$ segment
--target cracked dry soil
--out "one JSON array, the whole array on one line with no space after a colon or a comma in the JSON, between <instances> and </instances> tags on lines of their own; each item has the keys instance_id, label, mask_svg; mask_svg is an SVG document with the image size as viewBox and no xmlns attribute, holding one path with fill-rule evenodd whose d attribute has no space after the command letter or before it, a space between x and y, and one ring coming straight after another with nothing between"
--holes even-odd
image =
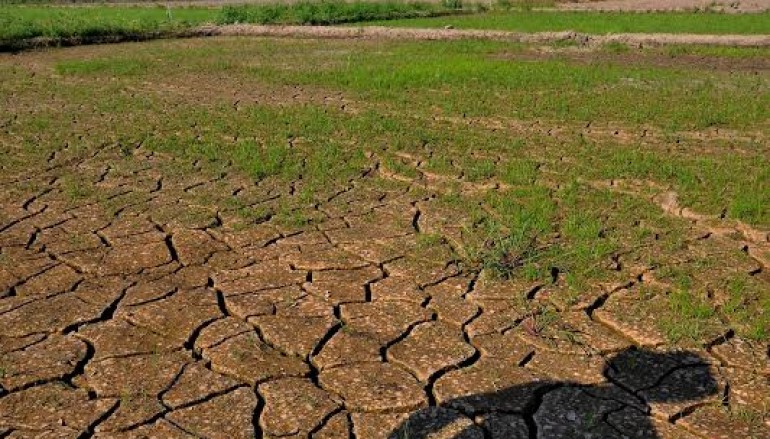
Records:
<instances>
[{"instance_id":1,"label":"cracked dry soil","mask_svg":"<svg viewBox=\"0 0 770 439\"><path fill-rule=\"evenodd\" d=\"M615 300L646 279L636 275L588 308L563 309L561 316L578 337L530 332L523 308L509 300L512 287L460 269L447 249L430 252L430 258L414 258L419 229L436 221L426 203L425 189L413 191L420 181L386 190L377 181L388 173L376 167L315 208L325 220L311 227L285 227L267 221L247 227L232 227L227 211L185 203L188 193L237 194L257 202L289 196L291 188L265 187L229 174L213 180L192 176L161 176L153 169L158 161L172 160L137 148L132 157L139 165L129 179L113 172L123 156L105 147L86 159L72 160L65 151L51 156L47 170L3 175L0 288L0 434L1 438L282 437L345 438L427 437L436 438L699 438L768 437L768 425L748 429L720 406L727 400L759 406L770 403L768 358L762 348L728 334L698 351L673 351L626 317L627 310ZM62 169L75 170L87 180L129 202L109 215L90 202L72 200L63 193L56 177ZM37 187L24 193L10 187Z\"/></svg>"},{"instance_id":2,"label":"cracked dry soil","mask_svg":"<svg viewBox=\"0 0 770 439\"><path fill-rule=\"evenodd\" d=\"M400 175L370 156L369 169L308 211L318 221L306 226L286 225L268 215L246 224L230 203L257 208L291 199L300 181L284 185L253 181L229 170L211 179L206 172L162 172L184 160L154 153L140 145L128 151L103 146L84 156L65 147L49 156L44 169L0 165L0 438L90 438L446 438L542 439L555 438L770 438L768 419L737 409L744 406L766 414L770 403L770 352L767 346L744 339L721 326L703 331L708 341L689 351L670 346L655 324L656 298L639 307L641 289L665 289L654 267L633 267L629 261L611 282L568 301L557 287L518 281L502 283L462 266L447 242L456 242L460 220L435 201L440 188L455 179L467 193L499 187L489 183L473 183L458 176L439 176L416 164L417 178ZM728 269L766 276L770 265L770 235L742 225L735 226L681 207L675 194L663 192L655 200L666 214L690 221L695 242L687 251L722 255ZM108 195L100 200L74 196L65 179L71 174ZM645 182L619 181L586 183L639 197L646 193ZM558 325L542 328L544 317L531 311L544 303L556 310ZM438 234L450 238L426 250L420 234ZM729 256L724 247L738 245L748 260Z\"/></svg>"}]
</instances>

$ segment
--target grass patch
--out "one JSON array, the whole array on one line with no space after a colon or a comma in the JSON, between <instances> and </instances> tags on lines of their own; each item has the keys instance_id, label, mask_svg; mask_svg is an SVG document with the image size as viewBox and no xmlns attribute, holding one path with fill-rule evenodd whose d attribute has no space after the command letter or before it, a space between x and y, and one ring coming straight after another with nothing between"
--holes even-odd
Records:
<instances>
[{"instance_id":1,"label":"grass patch","mask_svg":"<svg viewBox=\"0 0 770 439\"><path fill-rule=\"evenodd\" d=\"M320 1L304 1L288 4L242 5L224 6L218 19L219 24L247 23L266 24L321 25L329 25L345 23L364 22L376 20L390 20L407 18L440 16L456 13L461 9L442 3L399 2L395 1L371 2L347 2L339 0L322 0Z\"/></svg>"},{"instance_id":2,"label":"grass patch","mask_svg":"<svg viewBox=\"0 0 770 439\"><path fill-rule=\"evenodd\" d=\"M689 145L684 145L679 153L646 149L639 145L613 148L609 150L599 145L587 145L584 151L596 159L592 165L584 170L595 178L610 179L631 179L653 181L672 185L680 195L684 203L706 213L717 214L724 212L730 217L754 224L770 224L770 158L763 156L742 157L736 155L727 161L728 149L694 157ZM735 178L740 173L744 174L744 178Z\"/></svg>"},{"instance_id":3,"label":"grass patch","mask_svg":"<svg viewBox=\"0 0 770 439\"><path fill-rule=\"evenodd\" d=\"M693 341L699 341L705 334L711 319L717 314L713 306L705 300L686 290L676 290L668 295L669 313L660 320L661 327L671 342L678 343L684 340Z\"/></svg>"},{"instance_id":4,"label":"grass patch","mask_svg":"<svg viewBox=\"0 0 770 439\"><path fill-rule=\"evenodd\" d=\"M768 120L770 109L765 103L770 97L767 77L741 73L724 83L724 73L706 72L694 79L690 69L660 68L611 63L583 64L559 58L538 59L521 62L515 58L520 49L502 43L478 41L436 41L427 43L403 42L391 44L387 52L343 54L346 62L336 65L334 54L326 59L322 67L288 73L291 80L308 85L317 84L347 90L362 97L390 102L418 111L439 111L445 114L458 114L468 117L484 117L524 119L546 119L569 121L615 121L623 123L660 125L669 130L696 129L711 127L742 126ZM282 82L287 73L267 67L254 71L264 77L279 77Z\"/></svg>"},{"instance_id":5,"label":"grass patch","mask_svg":"<svg viewBox=\"0 0 770 439\"><path fill-rule=\"evenodd\" d=\"M497 174L499 178L503 183L516 186L525 185L530 185L534 183L537 177L538 163L533 160L521 159L513 159L506 163L500 165L497 170Z\"/></svg>"},{"instance_id":6,"label":"grass patch","mask_svg":"<svg viewBox=\"0 0 770 439\"><path fill-rule=\"evenodd\" d=\"M156 34L162 34L216 20L217 10L202 8L179 8L169 9L157 7L92 7L76 8L72 7L0 6L0 45L6 48L13 47L14 42L34 38L46 38L55 39L101 37L121 37L134 38Z\"/></svg>"},{"instance_id":7,"label":"grass patch","mask_svg":"<svg viewBox=\"0 0 770 439\"><path fill-rule=\"evenodd\" d=\"M525 272L528 278L541 278L547 276L551 266L552 249L546 239L546 235L553 231L556 210L554 203L547 190L539 186L532 186L528 188L514 189L506 191L491 191L483 201L491 210L477 212L473 227L467 229L464 238L466 245L466 258L471 265L487 270L496 277L508 279Z\"/></svg>"},{"instance_id":8,"label":"grass patch","mask_svg":"<svg viewBox=\"0 0 770 439\"><path fill-rule=\"evenodd\" d=\"M466 16L410 19L369 23L373 25L385 25L397 27L440 28L449 25L459 29L479 29L502 30L526 32L561 31L571 30L584 33L597 34L622 33L682 33L705 34L770 34L770 13L746 14L734 14L694 12L639 13L631 12L583 12L522 10L498 11Z\"/></svg>"},{"instance_id":9,"label":"grass patch","mask_svg":"<svg viewBox=\"0 0 770 439\"><path fill-rule=\"evenodd\" d=\"M438 3L385 1L380 2L329 0L315 1L305 1L289 4L228 5L221 8L193 7L90 6L86 7L26 6L8 5L0 6L0 50L12 50L24 47L23 42L35 38L42 38L54 40L123 38L128 39L145 39L166 35L207 23L229 24L240 23L297 25L327 25L343 23L438 16L468 12L464 9L449 7Z\"/></svg>"},{"instance_id":10,"label":"grass patch","mask_svg":"<svg viewBox=\"0 0 770 439\"><path fill-rule=\"evenodd\" d=\"M464 171L464 175L467 180L473 182L487 180L495 175L497 166L495 162L490 159L471 159L462 165Z\"/></svg>"},{"instance_id":11,"label":"grass patch","mask_svg":"<svg viewBox=\"0 0 770 439\"><path fill-rule=\"evenodd\" d=\"M763 291L764 285L751 276L739 275L728 279L726 287L728 299L721 309L729 322L735 327L738 334L750 340L762 341L770 338L770 295L767 291Z\"/></svg>"}]
</instances>

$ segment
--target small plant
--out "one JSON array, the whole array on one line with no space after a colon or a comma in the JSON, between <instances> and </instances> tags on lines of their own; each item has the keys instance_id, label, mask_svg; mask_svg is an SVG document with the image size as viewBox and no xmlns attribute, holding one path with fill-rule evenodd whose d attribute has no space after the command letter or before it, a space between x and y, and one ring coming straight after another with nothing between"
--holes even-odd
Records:
<instances>
[{"instance_id":1,"label":"small plant","mask_svg":"<svg viewBox=\"0 0 770 439\"><path fill-rule=\"evenodd\" d=\"M127 389L123 389L120 393L120 404L124 407L130 406L133 401L135 400L136 396L136 395L132 393Z\"/></svg>"},{"instance_id":2,"label":"small plant","mask_svg":"<svg viewBox=\"0 0 770 439\"><path fill-rule=\"evenodd\" d=\"M340 326L340 331L348 335L352 335L356 334L356 333L355 329L351 327L351 326L344 322L342 322Z\"/></svg>"},{"instance_id":3,"label":"small plant","mask_svg":"<svg viewBox=\"0 0 770 439\"><path fill-rule=\"evenodd\" d=\"M437 155L430 158L424 163L423 167L426 171L439 173L440 174L451 174L457 172L453 165L451 158L446 156L442 154L443 155Z\"/></svg>"},{"instance_id":4,"label":"small plant","mask_svg":"<svg viewBox=\"0 0 770 439\"><path fill-rule=\"evenodd\" d=\"M76 233L69 234L68 237L68 241L70 245L78 247L88 243L86 236L80 233L74 232Z\"/></svg>"},{"instance_id":5,"label":"small plant","mask_svg":"<svg viewBox=\"0 0 770 439\"><path fill-rule=\"evenodd\" d=\"M131 145L125 142L122 142L118 144L119 151L121 156L125 158L129 157L132 155L133 149Z\"/></svg>"},{"instance_id":6,"label":"small plant","mask_svg":"<svg viewBox=\"0 0 770 439\"><path fill-rule=\"evenodd\" d=\"M95 191L93 187L73 176L64 178L62 184L62 190L67 197L72 202L79 201L90 197L94 195Z\"/></svg>"},{"instance_id":7,"label":"small plant","mask_svg":"<svg viewBox=\"0 0 770 439\"><path fill-rule=\"evenodd\" d=\"M440 234L432 233L422 233L417 235L417 245L418 249L429 249L443 244L447 241Z\"/></svg>"},{"instance_id":8,"label":"small plant","mask_svg":"<svg viewBox=\"0 0 770 439\"><path fill-rule=\"evenodd\" d=\"M419 175L418 171L413 167L405 163L397 158L386 156L383 160L383 164L385 168L389 171L405 177L412 178L417 178Z\"/></svg>"},{"instance_id":9,"label":"small plant","mask_svg":"<svg viewBox=\"0 0 770 439\"><path fill-rule=\"evenodd\" d=\"M585 413L583 419L583 425L589 429L592 429L598 426L601 421L601 417L596 413Z\"/></svg>"},{"instance_id":10,"label":"small plant","mask_svg":"<svg viewBox=\"0 0 770 439\"><path fill-rule=\"evenodd\" d=\"M482 268L489 270L498 277L504 279L510 279L516 270L523 267L533 260L537 256L536 242L537 236L528 236L521 234L516 235L510 235L498 238L491 237L484 242L481 257L481 261Z\"/></svg>"},{"instance_id":11,"label":"small plant","mask_svg":"<svg viewBox=\"0 0 770 439\"><path fill-rule=\"evenodd\" d=\"M617 54L621 54L630 52L630 48L627 44L620 42L611 42L604 44L603 49L607 52Z\"/></svg>"},{"instance_id":12,"label":"small plant","mask_svg":"<svg viewBox=\"0 0 770 439\"><path fill-rule=\"evenodd\" d=\"M532 185L537 177L537 170L538 166L536 162L529 160L520 160L512 160L502 165L499 172L499 177L503 183L516 186L517 185Z\"/></svg>"},{"instance_id":13,"label":"small plant","mask_svg":"<svg viewBox=\"0 0 770 439\"><path fill-rule=\"evenodd\" d=\"M487 159L482 159L480 160L474 160L469 162L464 168L464 173L467 180L475 182L476 181L486 180L495 175L496 165L494 161Z\"/></svg>"},{"instance_id":14,"label":"small plant","mask_svg":"<svg viewBox=\"0 0 770 439\"><path fill-rule=\"evenodd\" d=\"M322 222L324 220L319 212L318 214L303 209L291 208L284 208L275 214L273 218L276 224L286 227L295 228L299 228Z\"/></svg>"},{"instance_id":15,"label":"small plant","mask_svg":"<svg viewBox=\"0 0 770 439\"><path fill-rule=\"evenodd\" d=\"M407 420L401 427L398 432L398 439L411 439L411 436L409 423L409 419L407 419Z\"/></svg>"},{"instance_id":16,"label":"small plant","mask_svg":"<svg viewBox=\"0 0 770 439\"><path fill-rule=\"evenodd\" d=\"M710 303L687 290L676 290L668 294L668 312L659 319L658 323L667 336L673 343L686 342L698 342L707 332L712 324L712 319L716 315L716 311Z\"/></svg>"},{"instance_id":17,"label":"small plant","mask_svg":"<svg viewBox=\"0 0 770 439\"><path fill-rule=\"evenodd\" d=\"M759 439L759 436L755 436L755 432L760 432L764 430L764 425L768 422L770 422L770 409L765 405L758 407L751 407L741 404L733 404L724 407L728 417L747 426L749 433L748 439Z\"/></svg>"},{"instance_id":18,"label":"small plant","mask_svg":"<svg viewBox=\"0 0 770 439\"><path fill-rule=\"evenodd\" d=\"M557 312L550 308L542 308L531 313L529 317L525 318L522 322L522 327L524 331L533 336L539 336L558 322L560 318Z\"/></svg>"},{"instance_id":19,"label":"small plant","mask_svg":"<svg viewBox=\"0 0 770 439\"><path fill-rule=\"evenodd\" d=\"M282 174L291 163L291 151L284 145L272 142L262 147L251 140L240 144L235 152L235 158L258 180L262 180L274 176Z\"/></svg>"}]
</instances>

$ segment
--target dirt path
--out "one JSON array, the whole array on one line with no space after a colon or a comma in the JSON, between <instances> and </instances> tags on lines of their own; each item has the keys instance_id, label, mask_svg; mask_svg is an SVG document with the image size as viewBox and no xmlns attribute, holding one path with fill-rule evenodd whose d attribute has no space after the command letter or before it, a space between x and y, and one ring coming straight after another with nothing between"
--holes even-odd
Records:
<instances>
[{"instance_id":1,"label":"dirt path","mask_svg":"<svg viewBox=\"0 0 770 439\"><path fill-rule=\"evenodd\" d=\"M545 43L571 40L590 45L600 45L615 42L620 42L637 46L677 44L702 44L732 46L770 46L770 35L707 35L685 34L646 34L642 33L601 35L593 35L569 31L563 32L546 32L528 33L503 31L443 29L392 28L375 26L367 27L303 26L229 25L221 26L204 27L194 31L203 35L299 37L326 38L381 38L431 40L474 39L487 39L529 43Z\"/></svg>"},{"instance_id":2,"label":"dirt path","mask_svg":"<svg viewBox=\"0 0 770 439\"><path fill-rule=\"evenodd\" d=\"M230 25L222 26L209 25L170 33L126 37L122 36L62 38L37 38L0 44L0 50L20 50L53 46L70 46L93 44L113 43L161 38L187 38L217 36L247 36L297 38L326 38L335 39L352 38L375 39L430 40L483 39L527 43L548 43L574 41L582 45L598 46L610 43L621 43L639 47L695 44L740 47L770 47L770 35L708 35L686 34L645 34L641 33L598 35L587 34L570 31L528 33L504 31L443 29L393 28L376 26L362 27L324 26Z\"/></svg>"}]
</instances>

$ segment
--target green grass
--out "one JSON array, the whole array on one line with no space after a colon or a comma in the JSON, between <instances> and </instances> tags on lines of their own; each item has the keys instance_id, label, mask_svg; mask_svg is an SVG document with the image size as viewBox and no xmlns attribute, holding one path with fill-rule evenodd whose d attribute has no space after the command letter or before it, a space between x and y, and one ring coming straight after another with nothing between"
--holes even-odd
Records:
<instances>
[{"instance_id":1,"label":"green grass","mask_svg":"<svg viewBox=\"0 0 770 439\"><path fill-rule=\"evenodd\" d=\"M320 1L303 1L291 4L241 5L224 7L218 19L220 24L245 23L270 24L318 25L328 25L360 22L446 15L458 12L439 3L398 2L393 0L373 2L347 2L339 0L322 0Z\"/></svg>"},{"instance_id":2,"label":"green grass","mask_svg":"<svg viewBox=\"0 0 770 439\"><path fill-rule=\"evenodd\" d=\"M669 184L676 188L685 204L698 210L715 214L724 211L732 218L738 218L748 222L766 224L770 219L770 160L766 157L750 157L734 156L727 161L725 155L718 152L694 157L685 149L681 152L663 152L646 150L642 147L605 149L600 145L590 145L584 149L585 153L595 158L600 166L588 165L585 169L586 175L606 179L639 179ZM744 178L735 178L739 173L743 174ZM708 197L707 193L720 194Z\"/></svg>"},{"instance_id":3,"label":"green grass","mask_svg":"<svg viewBox=\"0 0 770 439\"><path fill-rule=\"evenodd\" d=\"M624 32L662 32L708 34L770 34L770 13L754 14L687 13L605 13L542 11L529 9L544 2L530 1L496 4L493 12L479 13L487 7L475 4L463 7L461 2L447 1L440 3L386 1L378 2L329 0L282 4L246 5L225 6L221 8L195 7L151 7L105 6L72 7L6 4L0 7L0 49L13 50L25 47L23 41L35 38L45 38L55 40L102 38L144 39L166 35L206 23L230 24L235 23L319 25L350 23L413 27L440 27L451 25L457 28L510 30L527 32L572 30L600 34Z\"/></svg>"},{"instance_id":4,"label":"green grass","mask_svg":"<svg viewBox=\"0 0 770 439\"><path fill-rule=\"evenodd\" d=\"M218 14L216 10L204 8L176 8L169 10L157 7L86 7L82 8L66 7L52 7L0 6L0 42L4 46L8 46L17 41L40 37L46 38L99 37L110 36L117 37L136 37L152 33L164 33L216 20Z\"/></svg>"},{"instance_id":5,"label":"green grass","mask_svg":"<svg viewBox=\"0 0 770 439\"><path fill-rule=\"evenodd\" d=\"M668 296L669 314L662 318L659 323L669 339L675 343L685 340L690 341L698 341L704 336L708 328L709 322L716 314L714 306L701 297L699 297L686 290L675 290Z\"/></svg>"},{"instance_id":6,"label":"green grass","mask_svg":"<svg viewBox=\"0 0 770 439\"><path fill-rule=\"evenodd\" d=\"M155 36L161 36L206 23L230 24L234 23L323 25L398 18L423 17L461 13L463 11L432 3L386 1L380 2L329 0L303 1L291 4L277 4L226 6L222 8L192 7L153 7L109 6L72 7L52 6L22 6L10 5L0 6L0 49L14 49L25 46L21 42L34 38L64 39L77 38L110 38L145 39Z\"/></svg>"},{"instance_id":7,"label":"green grass","mask_svg":"<svg viewBox=\"0 0 770 439\"><path fill-rule=\"evenodd\" d=\"M548 118L569 121L607 120L638 125L648 123L674 130L686 128L699 129L714 126L743 126L764 121L770 117L770 108L765 104L770 97L765 76L738 74L727 87L721 82L722 74L704 73L693 79L689 67L657 68L613 62L612 53L593 63L575 63L559 56L527 62L516 62L521 49L504 43L470 41L450 42L437 41L425 43L403 42L390 45L387 51L374 54L357 52L345 54L343 60L332 56L316 69L283 72L267 65L255 72L264 77L288 75L298 83L327 85L379 100L392 101L411 108L423 110L434 107L447 114L461 114L467 117L510 117L518 119Z\"/></svg>"},{"instance_id":8,"label":"green grass","mask_svg":"<svg viewBox=\"0 0 770 439\"><path fill-rule=\"evenodd\" d=\"M620 33L683 33L706 34L770 34L770 13L748 14L732 14L695 12L657 13L536 11L514 11L493 11L488 13L465 16L410 19L368 23L372 25L384 25L397 27L440 28L449 25L459 29L484 29L526 32L563 31L571 30L584 33L597 34Z\"/></svg>"}]
</instances>

